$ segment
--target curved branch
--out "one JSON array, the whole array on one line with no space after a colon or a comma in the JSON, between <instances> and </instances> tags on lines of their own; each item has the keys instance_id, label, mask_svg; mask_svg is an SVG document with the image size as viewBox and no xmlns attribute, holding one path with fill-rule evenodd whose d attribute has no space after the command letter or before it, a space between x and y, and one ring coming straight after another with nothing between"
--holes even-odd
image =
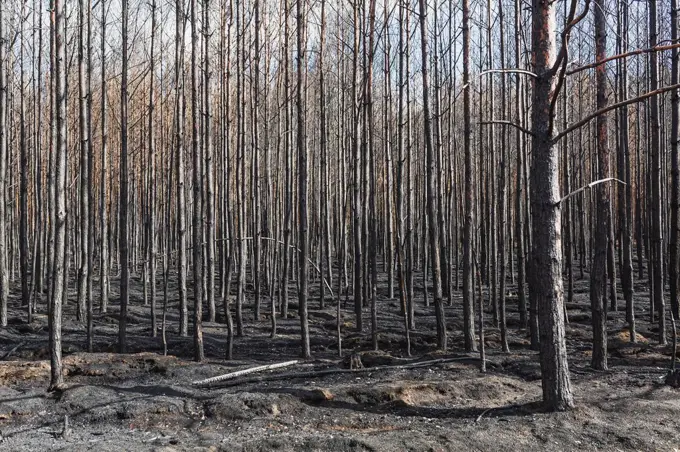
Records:
<instances>
[{"instance_id":1,"label":"curved branch","mask_svg":"<svg viewBox=\"0 0 680 452\"><path fill-rule=\"evenodd\" d=\"M555 63L549 73L552 76L559 72L550 103L550 130L553 130L553 121L555 109L558 97L564 83L565 78L568 46L571 30L580 22L585 18L590 8L590 0L586 0L583 11L578 17L574 18L577 0L572 0L567 25L562 33L562 45Z\"/></svg>"},{"instance_id":2,"label":"curved branch","mask_svg":"<svg viewBox=\"0 0 680 452\"><path fill-rule=\"evenodd\" d=\"M568 22L561 34L562 41L562 45L555 62L550 71L550 75L555 75L562 65L567 56L568 42L571 31L575 26L585 18L590 8L590 0L586 0L583 12L578 17L574 18L576 11L577 0L572 0L572 1L568 18Z\"/></svg>"},{"instance_id":3,"label":"curved branch","mask_svg":"<svg viewBox=\"0 0 680 452\"><path fill-rule=\"evenodd\" d=\"M599 116L608 112L631 104L640 102L651 97L673 90L680 89L680 84L675 84L652 91L646 93L637 97L612 104L606 107L596 111L570 126L566 129L558 134L553 139L553 143L556 143L570 133L585 125L592 120Z\"/></svg>"},{"instance_id":4,"label":"curved branch","mask_svg":"<svg viewBox=\"0 0 680 452\"><path fill-rule=\"evenodd\" d=\"M566 72L566 75L572 75L582 71L594 68L601 64L603 64L620 59L627 58L627 57L655 52L660 52L680 48L680 42L675 44L655 46L651 48L639 49L619 54L606 58L599 62L592 63L582 66L577 67Z\"/></svg>"},{"instance_id":5,"label":"curved branch","mask_svg":"<svg viewBox=\"0 0 680 452\"><path fill-rule=\"evenodd\" d=\"M594 181L566 195L559 200L556 204L558 205L573 196L586 190L591 188L596 185L610 181L614 181L624 185L628 185L626 183L613 177L603 179Z\"/></svg>"},{"instance_id":6,"label":"curved branch","mask_svg":"<svg viewBox=\"0 0 680 452\"><path fill-rule=\"evenodd\" d=\"M511 73L522 74L527 75L534 78L538 78L536 74L527 70L519 69L490 69L492 70L487 70L480 73L479 76L480 78L484 75L496 73Z\"/></svg>"}]
</instances>

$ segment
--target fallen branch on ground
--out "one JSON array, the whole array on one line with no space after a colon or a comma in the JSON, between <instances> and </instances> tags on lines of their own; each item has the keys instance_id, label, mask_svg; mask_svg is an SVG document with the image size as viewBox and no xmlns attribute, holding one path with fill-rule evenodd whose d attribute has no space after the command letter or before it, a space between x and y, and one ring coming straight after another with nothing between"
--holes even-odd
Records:
<instances>
[{"instance_id":1,"label":"fallen branch on ground","mask_svg":"<svg viewBox=\"0 0 680 452\"><path fill-rule=\"evenodd\" d=\"M485 414L493 410L495 408L489 408L485 410L476 418L475 422L478 423L482 419Z\"/></svg>"},{"instance_id":2,"label":"fallen branch on ground","mask_svg":"<svg viewBox=\"0 0 680 452\"><path fill-rule=\"evenodd\" d=\"M234 379L234 378L249 374L267 370L271 370L290 366L298 363L298 360L294 360L285 362L268 365L258 366L217 376L203 380L191 382L193 386L203 386L227 380Z\"/></svg>"},{"instance_id":3,"label":"fallen branch on ground","mask_svg":"<svg viewBox=\"0 0 680 452\"><path fill-rule=\"evenodd\" d=\"M3 361L10 357L12 354L27 343L28 342L24 341L18 344L7 352L2 356L0 357L0 361Z\"/></svg>"},{"instance_id":4,"label":"fallen branch on ground","mask_svg":"<svg viewBox=\"0 0 680 452\"><path fill-rule=\"evenodd\" d=\"M345 369L331 368L302 372L293 372L281 374L258 376L229 381L217 380L222 383L218 387L228 387L242 385L242 384L295 379L299 379L303 378L308 379L321 377L338 374L349 374L366 373L390 370L398 370L425 367L449 363L459 361L471 361L478 362L480 358L469 356L461 356L450 358L444 358L398 365L392 365L371 367L356 369ZM485 360L493 366L495 363Z\"/></svg>"}]
</instances>

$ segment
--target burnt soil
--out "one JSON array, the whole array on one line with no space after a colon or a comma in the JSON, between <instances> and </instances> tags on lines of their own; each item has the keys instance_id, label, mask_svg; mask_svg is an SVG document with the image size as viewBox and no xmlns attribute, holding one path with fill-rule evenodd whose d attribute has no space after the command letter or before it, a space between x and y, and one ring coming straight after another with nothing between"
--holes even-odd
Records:
<instances>
[{"instance_id":1,"label":"burnt soil","mask_svg":"<svg viewBox=\"0 0 680 452\"><path fill-rule=\"evenodd\" d=\"M133 278L128 337L130 354L116 355L117 327L117 281L113 282L109 314L95 314L95 353L85 353L85 327L74 320L74 289L71 283L63 328L66 389L48 394L49 372L47 321L43 307L29 326L13 289L10 310L10 325L0 332L0 336L0 450L137 450L237 450L250 451L347 450L671 450L680 444L680 401L678 390L664 384L672 348L658 345L658 330L649 323L649 298L643 283L635 287L639 340L637 345L629 344L621 298L619 312L609 312L609 372L595 372L589 367L591 335L587 276L576 280L576 296L568 308L567 341L576 408L566 413L545 413L541 408L541 383L537 352L530 350L528 331L518 329L517 301L513 284L509 284L508 313L510 353L502 353L490 312L486 312L487 373L480 372L478 354L462 354L462 314L460 294L456 293L448 310L449 353L436 352L434 332L434 308L424 306L421 275L416 277L416 330L412 334L412 356L407 358L398 301L388 299L386 283L382 281L378 295L380 353L371 352L370 332L355 333L350 299L343 311L343 357L337 357L335 305L319 310L318 281L311 285L310 324L313 359L286 368L251 375L264 379L245 378L209 388L195 387L191 382L253 366L297 359L301 349L293 283L291 287L291 313L288 319L279 319L277 338L270 339L269 299L263 299L263 319L253 322L251 291L245 309L245 336L235 340L233 361L225 361L226 326L221 323L204 323L206 360L202 363L192 362L192 338L177 336L177 291L171 283L168 316L168 356L163 356L161 339L151 337L150 308L143 303L141 280ZM360 353L366 370L297 378L293 375L319 369L346 369L351 353ZM398 367L426 360L441 360L422 367ZM370 325L369 308L364 309L364 320ZM159 278L159 313L163 286Z\"/></svg>"}]
</instances>

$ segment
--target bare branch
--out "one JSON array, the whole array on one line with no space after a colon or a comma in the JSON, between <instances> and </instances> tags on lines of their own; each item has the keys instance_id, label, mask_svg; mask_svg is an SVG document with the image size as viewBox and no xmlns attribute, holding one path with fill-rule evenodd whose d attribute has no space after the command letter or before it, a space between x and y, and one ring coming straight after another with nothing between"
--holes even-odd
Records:
<instances>
[{"instance_id":1,"label":"bare branch","mask_svg":"<svg viewBox=\"0 0 680 452\"><path fill-rule=\"evenodd\" d=\"M267 365L263 365L241 370L222 375L221 375L206 379L192 382L192 386L204 386L236 378L245 375L267 370L272 370L290 366L299 363L299 360L292 360L284 362Z\"/></svg>"},{"instance_id":2,"label":"bare branch","mask_svg":"<svg viewBox=\"0 0 680 452\"><path fill-rule=\"evenodd\" d=\"M577 24L585 18L589 11L590 7L590 0L586 0L583 11L578 17L574 18L576 10L577 0L572 0L567 24L562 33L562 45L554 65L550 71L550 75L557 74L557 80L550 104L550 130L553 131L553 122L554 114L558 97L564 83L565 78L568 48L568 44L571 31Z\"/></svg>"},{"instance_id":3,"label":"bare branch","mask_svg":"<svg viewBox=\"0 0 680 452\"><path fill-rule=\"evenodd\" d=\"M506 120L492 120L488 121L478 122L479 125L508 125L513 127L530 136L534 136L533 132L526 128L513 122Z\"/></svg>"},{"instance_id":4,"label":"bare branch","mask_svg":"<svg viewBox=\"0 0 680 452\"><path fill-rule=\"evenodd\" d=\"M639 49L612 56L605 59L599 62L592 63L582 66L577 67L566 72L566 75L572 75L582 71L594 68L601 64L603 64L620 59L627 58L627 57L655 52L660 52L680 48L680 42L675 44L656 46L651 48Z\"/></svg>"},{"instance_id":5,"label":"bare branch","mask_svg":"<svg viewBox=\"0 0 680 452\"><path fill-rule=\"evenodd\" d=\"M583 126L598 116L608 112L631 104L640 102L651 97L673 90L680 89L680 84L675 84L652 91L646 93L637 97L616 103L610 105L602 109L596 111L570 126L566 129L555 136L553 140L554 143L565 137L565 136Z\"/></svg>"},{"instance_id":6,"label":"bare branch","mask_svg":"<svg viewBox=\"0 0 680 452\"><path fill-rule=\"evenodd\" d=\"M627 185L626 183L613 177L603 179L594 181L585 186L582 187L568 194L560 199L556 204L560 204L571 197L575 195L593 187L599 184L611 181L617 182L623 185Z\"/></svg>"},{"instance_id":7,"label":"bare branch","mask_svg":"<svg viewBox=\"0 0 680 452\"><path fill-rule=\"evenodd\" d=\"M562 45L560 49L554 65L551 69L550 73L554 75L559 70L567 56L568 46L568 42L571 31L575 26L585 18L590 8L590 0L586 0L583 11L578 17L574 18L578 1L576 0L572 0L569 14L567 24L561 34L562 41ZM559 90L555 91L559 93Z\"/></svg>"},{"instance_id":8,"label":"bare branch","mask_svg":"<svg viewBox=\"0 0 680 452\"><path fill-rule=\"evenodd\" d=\"M511 73L522 74L527 75L531 77L535 78L538 76L534 73L526 70L518 69L494 69L490 70L487 70L480 73L479 76L480 78L484 75L496 73Z\"/></svg>"}]
</instances>

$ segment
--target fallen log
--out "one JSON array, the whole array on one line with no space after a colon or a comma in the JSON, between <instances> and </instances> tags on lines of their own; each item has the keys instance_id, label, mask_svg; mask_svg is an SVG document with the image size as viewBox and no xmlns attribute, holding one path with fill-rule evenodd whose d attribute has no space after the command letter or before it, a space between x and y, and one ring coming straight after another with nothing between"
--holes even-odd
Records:
<instances>
[{"instance_id":1,"label":"fallen log","mask_svg":"<svg viewBox=\"0 0 680 452\"><path fill-rule=\"evenodd\" d=\"M210 385L219 382L236 378L245 375L262 371L271 370L290 366L298 363L298 360L294 360L285 362L267 365L258 366L229 373L202 380L192 382L192 385L197 386L201 386Z\"/></svg>"},{"instance_id":2,"label":"fallen log","mask_svg":"<svg viewBox=\"0 0 680 452\"><path fill-rule=\"evenodd\" d=\"M213 381L207 384L212 387L230 387L244 384L295 379L309 379L338 374L347 374L368 373L381 371L409 369L432 366L459 361L479 362L479 358L471 356L458 356L460 357L444 358L398 365L391 365L354 369L348 369L330 368L301 372L291 372L287 373L258 376L238 379L230 381L220 380ZM493 367L497 367L497 365L487 359L486 362ZM218 386L213 383L220 383Z\"/></svg>"}]
</instances>

